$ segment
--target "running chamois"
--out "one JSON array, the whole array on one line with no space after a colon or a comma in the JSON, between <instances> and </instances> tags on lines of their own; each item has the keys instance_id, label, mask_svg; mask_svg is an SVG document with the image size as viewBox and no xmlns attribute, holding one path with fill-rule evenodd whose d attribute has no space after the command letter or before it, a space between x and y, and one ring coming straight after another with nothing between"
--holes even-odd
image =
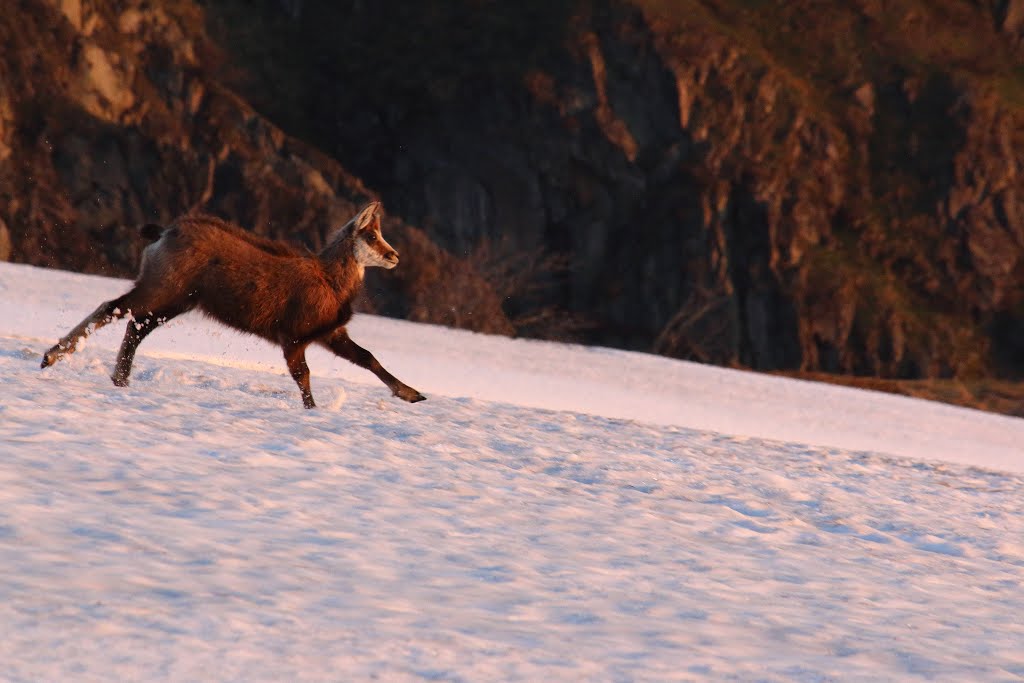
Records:
<instances>
[{"instance_id":1,"label":"running chamois","mask_svg":"<svg viewBox=\"0 0 1024 683\"><path fill-rule=\"evenodd\" d=\"M398 397L409 402L425 401L425 396L387 372L371 353L351 340L345 328L352 315L352 303L362 284L366 267L395 268L399 254L381 237L381 203L373 202L333 235L319 254L306 253L285 243L262 238L215 217L198 214L185 215L167 227L149 224L141 228L142 235L152 242L144 250L139 274L131 291L101 305L44 354L41 365L43 369L74 352L79 341L114 320L131 315L111 378L116 386L127 386L137 347L146 336L163 323L194 308L235 329L261 337L281 347L290 373L299 387L305 408L315 408L304 351L312 343L323 345L337 355L373 372Z\"/></svg>"}]
</instances>

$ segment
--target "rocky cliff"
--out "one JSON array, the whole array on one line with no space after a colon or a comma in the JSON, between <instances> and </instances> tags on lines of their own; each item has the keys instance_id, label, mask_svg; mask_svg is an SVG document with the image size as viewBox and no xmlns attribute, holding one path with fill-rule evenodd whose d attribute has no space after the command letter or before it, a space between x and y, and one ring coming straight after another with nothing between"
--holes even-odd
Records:
<instances>
[{"instance_id":1,"label":"rocky cliff","mask_svg":"<svg viewBox=\"0 0 1024 683\"><path fill-rule=\"evenodd\" d=\"M153 3L142 0L15 0L0 17L0 256L21 262L112 275L134 275L143 245L136 227L149 221L163 222L192 209L204 209L237 221L264 235L319 248L329 231L343 224L373 193L334 160L277 128L213 76L210 67L221 59L218 49L205 35L203 11L191 1ZM501 311L499 298L459 259L440 250L419 230L392 218L386 227L389 239L407 255L411 265L392 277L374 277L370 289L375 296L359 303L372 310L375 301L410 318L454 324L490 332L507 333L512 329ZM454 272L478 295L466 304L477 316L453 316L456 301L447 294L446 283Z\"/></svg>"},{"instance_id":2,"label":"rocky cliff","mask_svg":"<svg viewBox=\"0 0 1024 683\"><path fill-rule=\"evenodd\" d=\"M1024 189L1019 157L1024 141L1024 7L1014 0L868 0L771 3L734 0L524 0L518 3L459 0L425 3L300 0L134 2L107 0L21 0L18 12L31 19L28 32L9 19L0 65L0 199L14 258L78 269L129 272L138 248L128 226L201 204L270 234L316 243L325 229L371 191L381 196L424 267L420 273L378 283L374 300L380 312L482 329L548 336L570 333L589 341L759 369L796 369L895 377L1021 376L1024 369Z\"/></svg>"}]
</instances>

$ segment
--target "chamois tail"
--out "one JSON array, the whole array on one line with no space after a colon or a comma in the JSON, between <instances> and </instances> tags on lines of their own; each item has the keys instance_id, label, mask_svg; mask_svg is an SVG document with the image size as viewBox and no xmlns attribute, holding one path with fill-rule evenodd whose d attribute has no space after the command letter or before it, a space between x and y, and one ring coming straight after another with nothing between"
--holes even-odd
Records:
<instances>
[{"instance_id":1,"label":"chamois tail","mask_svg":"<svg viewBox=\"0 0 1024 683\"><path fill-rule=\"evenodd\" d=\"M143 225L140 229L140 233L144 239L153 242L157 241L162 235L165 229L164 227L157 224L150 223Z\"/></svg>"}]
</instances>

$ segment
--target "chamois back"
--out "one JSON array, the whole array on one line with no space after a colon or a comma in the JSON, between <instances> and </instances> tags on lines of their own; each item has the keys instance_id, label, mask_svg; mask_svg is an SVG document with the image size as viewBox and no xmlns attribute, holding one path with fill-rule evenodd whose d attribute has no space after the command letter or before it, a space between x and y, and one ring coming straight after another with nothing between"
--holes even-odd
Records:
<instances>
[{"instance_id":1,"label":"chamois back","mask_svg":"<svg viewBox=\"0 0 1024 683\"><path fill-rule=\"evenodd\" d=\"M284 243L260 237L220 219L202 215L191 215L179 219L165 230L158 241L148 247L137 283L146 290L160 291L159 299L172 299L189 308L194 308L231 327L279 343L283 340L304 338L318 330L327 330L346 323L351 314L351 303L363 278L354 261L339 252L333 262L324 262L316 255Z\"/></svg>"}]
</instances>

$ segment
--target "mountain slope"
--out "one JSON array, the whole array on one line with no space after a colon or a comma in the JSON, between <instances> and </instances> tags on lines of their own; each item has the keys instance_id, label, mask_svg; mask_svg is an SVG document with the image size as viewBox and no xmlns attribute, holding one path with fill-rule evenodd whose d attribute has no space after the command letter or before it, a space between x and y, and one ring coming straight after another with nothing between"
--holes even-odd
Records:
<instances>
[{"instance_id":1,"label":"mountain slope","mask_svg":"<svg viewBox=\"0 0 1024 683\"><path fill-rule=\"evenodd\" d=\"M700 366L642 355L496 338L363 316L355 321L352 334L430 398L414 406L391 400L371 376L323 356L310 359L321 410L305 411L273 348L188 316L153 334L141 348L131 388L117 389L107 376L120 331L105 328L65 362L41 372L37 359L53 337L125 282L5 265L0 272L0 563L0 655L10 680L338 680L733 679L842 680L917 679L1009 680L1023 675L1024 483L1020 450L1024 421L902 398ZM878 452L762 438L772 428L792 435L874 439ZM962 464L893 457L914 449ZM701 428L725 420L747 436ZM980 467L1002 453L1006 473ZM650 411L650 421L614 417Z\"/></svg>"},{"instance_id":2,"label":"mountain slope","mask_svg":"<svg viewBox=\"0 0 1024 683\"><path fill-rule=\"evenodd\" d=\"M896 396L701 365L611 349L578 347L484 335L359 315L349 326L354 339L371 349L393 373L430 395L469 397L548 410L566 409L605 417L856 450L885 452L890 455L1018 471L1024 469L1020 448L1024 420ZM6 264L0 271L0 288L9 303L15 334L48 347L101 302L127 291L130 282ZM209 329L213 339L199 332L208 325L192 314L172 322L149 337L140 351L170 358L201 359L285 375L279 348L216 325ZM310 350L314 396L319 376L375 384L376 378L317 349ZM116 351L124 331L113 324L87 340L89 347L101 346L92 355L95 369L103 367L103 359ZM18 300L33 301L30 311L23 313Z\"/></svg>"}]
</instances>

